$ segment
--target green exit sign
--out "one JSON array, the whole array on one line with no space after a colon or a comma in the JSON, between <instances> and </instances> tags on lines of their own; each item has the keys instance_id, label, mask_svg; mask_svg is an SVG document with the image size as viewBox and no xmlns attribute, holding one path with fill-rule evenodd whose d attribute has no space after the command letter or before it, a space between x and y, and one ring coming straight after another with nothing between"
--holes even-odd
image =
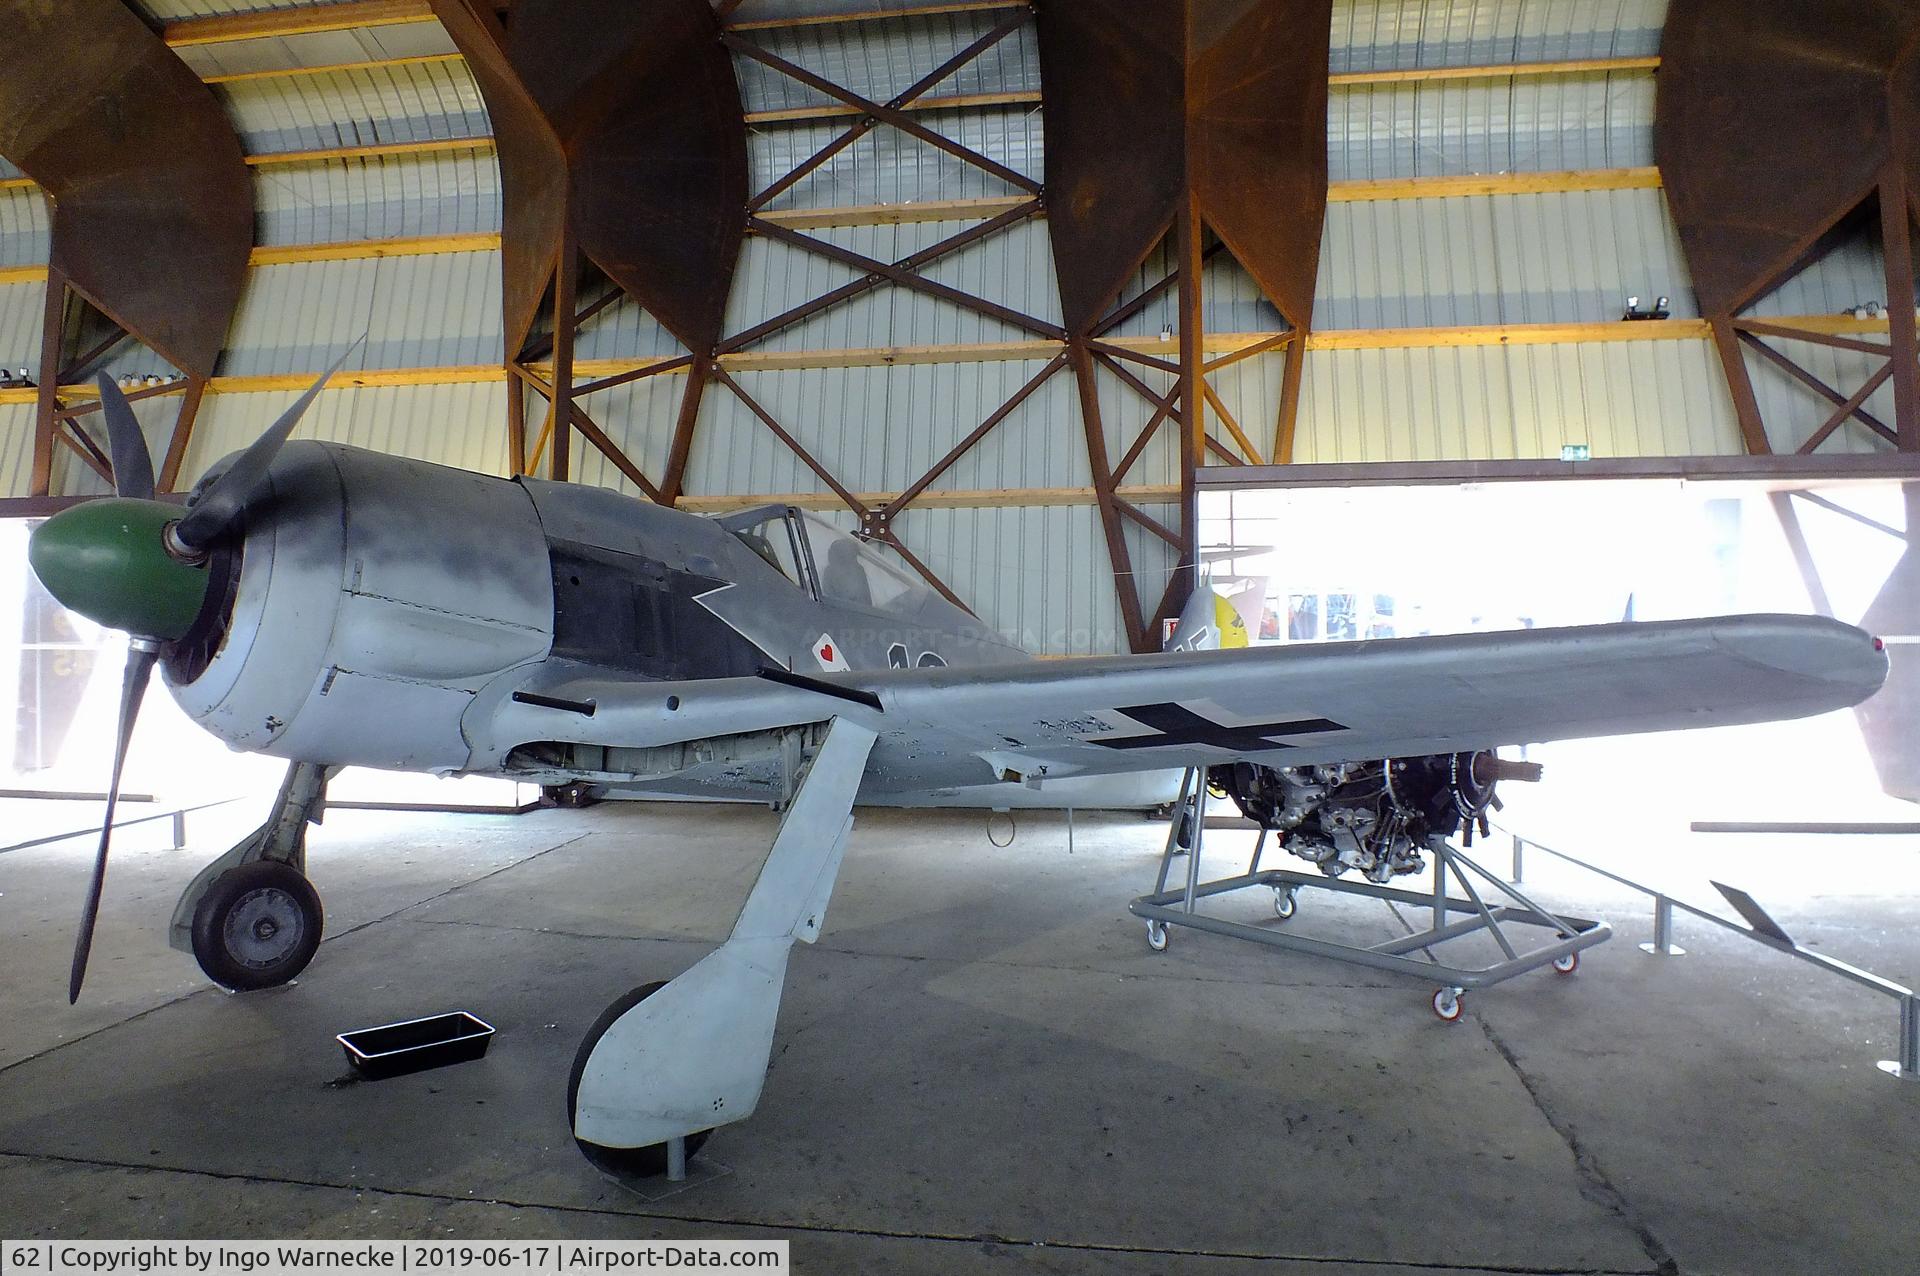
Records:
<instances>
[{"instance_id":1,"label":"green exit sign","mask_svg":"<svg viewBox=\"0 0 1920 1276\"><path fill-rule=\"evenodd\" d=\"M1584 461L1589 460L1591 455L1589 445L1583 444L1564 444L1561 450L1560 459L1564 461Z\"/></svg>"}]
</instances>

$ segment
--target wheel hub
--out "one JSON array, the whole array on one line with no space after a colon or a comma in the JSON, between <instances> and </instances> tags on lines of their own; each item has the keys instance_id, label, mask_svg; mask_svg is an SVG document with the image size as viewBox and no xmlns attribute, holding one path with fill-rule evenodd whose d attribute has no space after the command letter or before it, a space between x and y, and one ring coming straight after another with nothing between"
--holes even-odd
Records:
<instances>
[{"instance_id":1,"label":"wheel hub","mask_svg":"<svg viewBox=\"0 0 1920 1276\"><path fill-rule=\"evenodd\" d=\"M264 887L247 893L235 902L222 929L227 949L235 960L250 968L266 968L284 959L299 946L303 935L303 917L297 901L287 892L275 887Z\"/></svg>"}]
</instances>

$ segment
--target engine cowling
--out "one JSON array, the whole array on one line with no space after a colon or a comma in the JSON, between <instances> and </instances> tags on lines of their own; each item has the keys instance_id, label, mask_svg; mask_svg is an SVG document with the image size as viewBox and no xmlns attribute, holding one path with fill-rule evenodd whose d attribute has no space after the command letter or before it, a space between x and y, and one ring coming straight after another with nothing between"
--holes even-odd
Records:
<instances>
[{"instance_id":1,"label":"engine cowling","mask_svg":"<svg viewBox=\"0 0 1920 1276\"><path fill-rule=\"evenodd\" d=\"M471 753L460 719L477 689L509 669L546 656L552 644L553 600L546 541L532 501L518 483L334 444L294 441L281 450L268 476L272 488L249 507L242 538L216 553L218 613L180 643L165 670L172 695L189 715L233 748L295 758L407 770L452 771L465 767Z\"/></svg>"}]
</instances>

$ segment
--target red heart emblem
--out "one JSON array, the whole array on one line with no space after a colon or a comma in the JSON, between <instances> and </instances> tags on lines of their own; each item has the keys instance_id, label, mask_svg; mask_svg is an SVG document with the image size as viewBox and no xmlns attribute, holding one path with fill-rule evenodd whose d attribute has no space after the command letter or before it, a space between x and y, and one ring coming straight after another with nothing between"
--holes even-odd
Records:
<instances>
[{"instance_id":1,"label":"red heart emblem","mask_svg":"<svg viewBox=\"0 0 1920 1276\"><path fill-rule=\"evenodd\" d=\"M829 661L833 660L834 656L833 648L831 642L823 645L820 649L820 655L822 659Z\"/></svg>"}]
</instances>

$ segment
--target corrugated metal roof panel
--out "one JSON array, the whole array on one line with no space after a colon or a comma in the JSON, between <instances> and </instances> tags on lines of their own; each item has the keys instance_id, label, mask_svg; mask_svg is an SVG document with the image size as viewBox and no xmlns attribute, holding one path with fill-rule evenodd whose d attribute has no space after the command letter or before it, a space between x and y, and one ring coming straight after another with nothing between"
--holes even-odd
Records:
<instances>
[{"instance_id":1,"label":"corrugated metal roof panel","mask_svg":"<svg viewBox=\"0 0 1920 1276\"><path fill-rule=\"evenodd\" d=\"M1316 351L1307 361L1295 460L1333 462L1557 457L1563 443L1586 443L1598 456L1739 454L1743 449L1731 402L1709 342L1663 340L1612 344L1333 351Z\"/></svg>"},{"instance_id":2,"label":"corrugated metal roof panel","mask_svg":"<svg viewBox=\"0 0 1920 1276\"><path fill-rule=\"evenodd\" d=\"M37 376L46 302L45 283L37 282L0 285L0 365L17 372L22 365L32 368L32 375Z\"/></svg>"},{"instance_id":3,"label":"corrugated metal roof panel","mask_svg":"<svg viewBox=\"0 0 1920 1276\"><path fill-rule=\"evenodd\" d=\"M1328 139L1331 181L1530 171L1551 171L1642 166L1654 164L1652 133L1654 98L1653 77L1642 73L1495 80L1450 80L1337 88L1330 94Z\"/></svg>"},{"instance_id":4,"label":"corrugated metal roof panel","mask_svg":"<svg viewBox=\"0 0 1920 1276\"><path fill-rule=\"evenodd\" d=\"M884 127L874 129L786 191L770 207L785 209L995 196L1018 192L1012 186L976 166L898 130ZM1042 130L1038 108L1029 110L929 111L915 116L922 125L1038 182L1042 174ZM844 122L828 121L814 124L757 126L748 131L751 188L763 191L833 141L844 131Z\"/></svg>"},{"instance_id":5,"label":"corrugated metal roof panel","mask_svg":"<svg viewBox=\"0 0 1920 1276\"><path fill-rule=\"evenodd\" d=\"M1002 22L1008 13L996 10L899 18L850 24L827 24L747 32L745 37L768 52L870 100L884 104L937 69ZM1039 64L1032 23L1027 23L927 90L931 97L1039 89ZM815 106L839 101L759 61L736 53L734 61L745 109L750 112Z\"/></svg>"},{"instance_id":6,"label":"corrugated metal roof panel","mask_svg":"<svg viewBox=\"0 0 1920 1276\"><path fill-rule=\"evenodd\" d=\"M387 26L188 46L175 51L195 73L206 76L338 65L359 62L450 53L456 51L452 40L437 22L430 21Z\"/></svg>"},{"instance_id":7,"label":"corrugated metal roof panel","mask_svg":"<svg viewBox=\"0 0 1920 1276\"><path fill-rule=\"evenodd\" d=\"M50 210L44 197L37 189L16 188L0 192L0 265L34 264L46 262L50 254L51 234Z\"/></svg>"},{"instance_id":8,"label":"corrugated metal roof panel","mask_svg":"<svg viewBox=\"0 0 1920 1276\"><path fill-rule=\"evenodd\" d=\"M1835 314L1871 303L1886 308L1887 279L1881 238L1877 225L1870 230L1860 229L1833 244L1828 253L1780 288L1758 300L1749 312L1757 316Z\"/></svg>"},{"instance_id":9,"label":"corrugated metal roof panel","mask_svg":"<svg viewBox=\"0 0 1920 1276\"><path fill-rule=\"evenodd\" d=\"M1031 218L939 259L921 272L924 277L999 304L1050 324L1061 323L1061 304L1045 219ZM902 224L894 248L898 258L914 255L977 224L965 222L927 222Z\"/></svg>"},{"instance_id":10,"label":"corrugated metal roof panel","mask_svg":"<svg viewBox=\"0 0 1920 1276\"><path fill-rule=\"evenodd\" d=\"M665 470L668 450L686 382L682 375L666 374L626 384L581 400L581 405L606 434L652 481L659 482ZM610 488L638 497L643 494L623 473L584 438L576 434L571 445L572 471L576 481ZM546 410L546 401L536 395L529 397L529 432L537 435ZM721 386L709 385L703 402L702 421L713 411L712 399L728 394Z\"/></svg>"},{"instance_id":11,"label":"corrugated metal roof panel","mask_svg":"<svg viewBox=\"0 0 1920 1276\"><path fill-rule=\"evenodd\" d=\"M759 236L750 236L746 241L729 300L725 326L728 333L741 332L861 277L860 272L813 252ZM887 344L891 305L882 289L834 307L757 343L753 348L767 350L861 347ZM825 228L804 232L826 242L890 262L894 260L895 226Z\"/></svg>"},{"instance_id":12,"label":"corrugated metal roof panel","mask_svg":"<svg viewBox=\"0 0 1920 1276\"><path fill-rule=\"evenodd\" d=\"M247 152L255 154L346 146L399 143L488 135L491 125L477 85L464 62L451 61L354 68L319 74L248 80L216 86Z\"/></svg>"},{"instance_id":13,"label":"corrugated metal roof panel","mask_svg":"<svg viewBox=\"0 0 1920 1276\"><path fill-rule=\"evenodd\" d=\"M28 496L31 484L32 448L35 411L30 404L0 404L0 497L14 498Z\"/></svg>"},{"instance_id":14,"label":"corrugated metal roof panel","mask_svg":"<svg viewBox=\"0 0 1920 1276\"><path fill-rule=\"evenodd\" d=\"M473 384L348 388L323 392L299 425L295 437L330 440L486 473L503 474L507 470L504 383ZM297 392L210 395L200 415L182 469L183 476L196 476L222 457L247 446L297 398Z\"/></svg>"},{"instance_id":15,"label":"corrugated metal roof panel","mask_svg":"<svg viewBox=\"0 0 1920 1276\"><path fill-rule=\"evenodd\" d=\"M257 242L268 245L334 242L447 234L498 232L501 222L499 171L493 155L458 151L408 156L399 155L255 168Z\"/></svg>"},{"instance_id":16,"label":"corrugated metal roof panel","mask_svg":"<svg viewBox=\"0 0 1920 1276\"><path fill-rule=\"evenodd\" d=\"M1796 452L1834 410L1834 405L1762 359L1749 355L1747 363L1773 448L1780 452ZM1768 343L1841 394L1851 395L1886 364L1886 359L1815 343L1769 339ZM1818 448L1821 453L1873 454L1892 450L1890 445L1856 421L1847 421ZM1890 427L1895 421L1892 388L1889 382L1864 403L1865 410Z\"/></svg>"},{"instance_id":17,"label":"corrugated metal roof panel","mask_svg":"<svg viewBox=\"0 0 1920 1276\"><path fill-rule=\"evenodd\" d=\"M1086 505L1021 508L908 509L894 525L903 542L995 631L1036 653L1063 655L1101 654L1128 649L1096 508Z\"/></svg>"},{"instance_id":18,"label":"corrugated metal roof panel","mask_svg":"<svg viewBox=\"0 0 1920 1276\"><path fill-rule=\"evenodd\" d=\"M1618 320L1629 296L1640 296L1647 307L1664 294L1677 317L1697 315L1683 256L1660 190L1628 190L1337 204L1329 207L1316 304L1316 326L1328 329Z\"/></svg>"},{"instance_id":19,"label":"corrugated metal roof panel","mask_svg":"<svg viewBox=\"0 0 1920 1276\"><path fill-rule=\"evenodd\" d=\"M134 6L156 21L168 22L182 19L278 10L304 7L311 0L134 0Z\"/></svg>"},{"instance_id":20,"label":"corrugated metal roof panel","mask_svg":"<svg viewBox=\"0 0 1920 1276\"><path fill-rule=\"evenodd\" d=\"M1336 0L1331 35L1331 68L1337 72L1647 55L1658 51L1667 8L1666 0L1447 0Z\"/></svg>"},{"instance_id":21,"label":"corrugated metal roof panel","mask_svg":"<svg viewBox=\"0 0 1920 1276\"><path fill-rule=\"evenodd\" d=\"M325 352L340 350L367 332L369 341L348 362L352 369L497 364L502 358L500 279L497 253L453 253L418 256L303 263L258 267L251 273L220 369L223 375L259 375L310 372L330 361Z\"/></svg>"}]
</instances>

